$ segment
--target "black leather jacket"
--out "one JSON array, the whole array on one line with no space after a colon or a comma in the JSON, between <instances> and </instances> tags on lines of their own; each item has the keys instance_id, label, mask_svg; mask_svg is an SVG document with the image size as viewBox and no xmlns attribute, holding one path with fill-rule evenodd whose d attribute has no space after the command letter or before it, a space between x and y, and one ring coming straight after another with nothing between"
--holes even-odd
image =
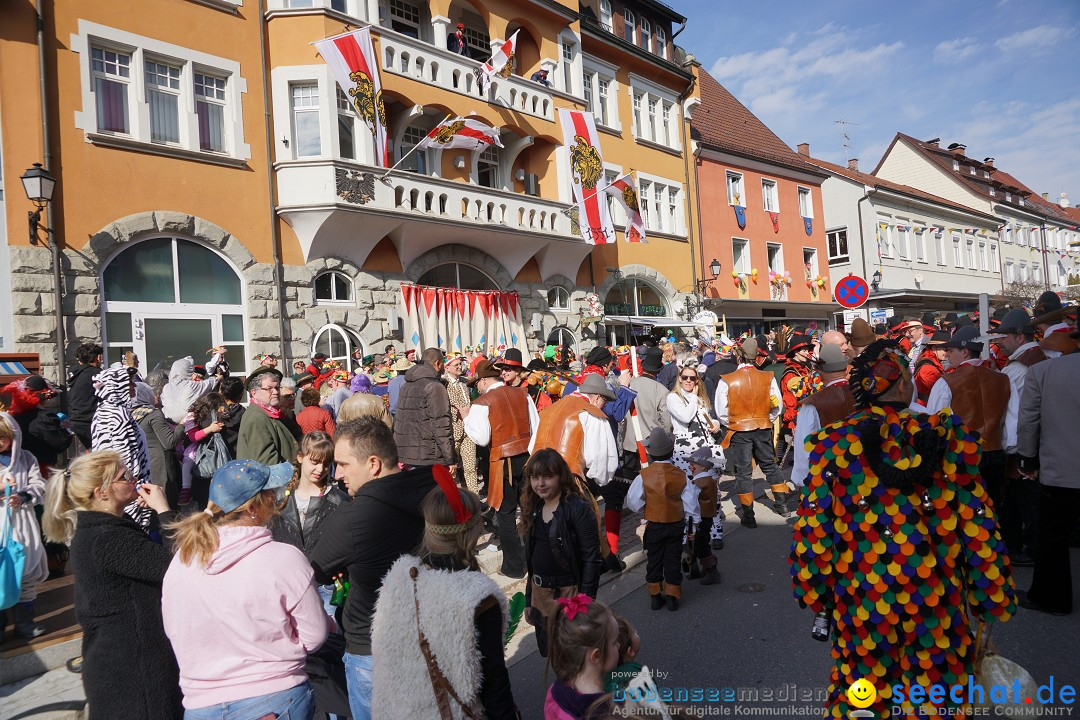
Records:
<instances>
[{"instance_id":1,"label":"black leather jacket","mask_svg":"<svg viewBox=\"0 0 1080 720\"><path fill-rule=\"evenodd\" d=\"M550 542L552 553L557 561L567 574L573 574L580 592L595 598L597 594L602 567L597 518L588 502L578 497L571 496L562 500L555 511L550 528ZM527 600L531 598L532 556L534 541L532 533L525 537L525 554L529 580L526 591ZM540 521L542 507L533 512L533 526L534 532Z\"/></svg>"}]
</instances>

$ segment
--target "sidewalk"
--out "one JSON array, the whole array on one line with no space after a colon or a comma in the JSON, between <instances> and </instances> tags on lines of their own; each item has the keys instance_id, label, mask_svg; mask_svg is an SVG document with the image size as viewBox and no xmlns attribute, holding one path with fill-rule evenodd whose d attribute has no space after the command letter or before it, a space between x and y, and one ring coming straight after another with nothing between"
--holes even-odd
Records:
<instances>
[{"instance_id":1,"label":"sidewalk","mask_svg":"<svg viewBox=\"0 0 1080 720\"><path fill-rule=\"evenodd\" d=\"M0 682L7 683L0 686L0 720L88 720L89 714L84 711L85 699L80 675L69 672L63 663L81 653L81 633L78 628L57 628L54 642L29 651L12 652L7 644L0 648ZM611 603L644 585L644 552L641 541L644 528L639 515L625 510L621 525L619 555L628 567L621 573L604 573L601 577L600 600ZM481 568L494 579L508 596L524 591L525 580L505 577L498 572L501 562L501 551L486 548L477 555ZM522 621L506 649L507 666L512 666L537 651L532 627ZM742 527L734 514L733 477L726 475L721 480L721 506L726 514L725 536ZM60 602L64 597L73 598L70 574L49 583L55 583L54 591L61 591L50 602L54 604L53 622L62 624L67 612L73 612L68 603ZM5 679L14 676L12 663L37 663L42 671L12 683ZM755 467L755 495L762 501L767 486L760 471ZM758 506L759 513L771 513L764 504Z\"/></svg>"}]
</instances>

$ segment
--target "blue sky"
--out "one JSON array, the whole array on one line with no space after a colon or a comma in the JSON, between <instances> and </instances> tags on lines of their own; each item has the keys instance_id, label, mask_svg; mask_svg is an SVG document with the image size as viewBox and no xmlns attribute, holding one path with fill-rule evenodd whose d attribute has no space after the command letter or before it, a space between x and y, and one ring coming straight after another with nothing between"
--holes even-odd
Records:
<instances>
[{"instance_id":1,"label":"blue sky","mask_svg":"<svg viewBox=\"0 0 1080 720\"><path fill-rule=\"evenodd\" d=\"M1048 192L1053 201L1065 190L1073 204L1080 203L1080 0L906 0L899 2L840 0L751 0L745 3L714 0L668 0L690 22L675 42L694 54L703 65L790 146L809 141L813 156L844 165L848 156L859 158L862 171L872 171L897 130L921 139L941 137L942 146L961 141L972 158L996 157L996 166L1012 174L1038 193ZM848 155L837 120L844 120L852 149Z\"/></svg>"}]
</instances>

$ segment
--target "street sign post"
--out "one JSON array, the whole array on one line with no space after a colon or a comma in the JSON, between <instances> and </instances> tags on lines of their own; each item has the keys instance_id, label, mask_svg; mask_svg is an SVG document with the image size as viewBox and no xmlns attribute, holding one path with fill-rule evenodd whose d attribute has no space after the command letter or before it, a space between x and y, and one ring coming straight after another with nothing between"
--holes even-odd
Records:
<instances>
[{"instance_id":1,"label":"street sign post","mask_svg":"<svg viewBox=\"0 0 1080 720\"><path fill-rule=\"evenodd\" d=\"M869 311L869 323L873 325L887 322L888 318L893 317L894 313L893 308L871 308Z\"/></svg>"},{"instance_id":2,"label":"street sign post","mask_svg":"<svg viewBox=\"0 0 1080 720\"><path fill-rule=\"evenodd\" d=\"M844 322L845 328L845 332L851 332L853 323L856 318L861 318L866 321L867 317L867 309L856 309L854 310L847 310L843 311Z\"/></svg>"},{"instance_id":3,"label":"street sign post","mask_svg":"<svg viewBox=\"0 0 1080 720\"><path fill-rule=\"evenodd\" d=\"M833 291L833 296L838 304L847 309L854 309L862 306L868 300L870 291L868 284L863 278L855 275L848 275L837 282Z\"/></svg>"}]
</instances>

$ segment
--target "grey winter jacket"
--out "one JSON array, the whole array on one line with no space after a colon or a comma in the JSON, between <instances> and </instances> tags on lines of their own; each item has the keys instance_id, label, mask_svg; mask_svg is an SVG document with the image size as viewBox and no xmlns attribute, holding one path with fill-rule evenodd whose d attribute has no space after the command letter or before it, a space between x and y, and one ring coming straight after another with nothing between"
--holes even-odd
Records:
<instances>
[{"instance_id":1,"label":"grey winter jacket","mask_svg":"<svg viewBox=\"0 0 1080 720\"><path fill-rule=\"evenodd\" d=\"M424 362L409 369L405 374L405 381L400 394L394 422L394 435L400 462L415 466L430 466L435 464L452 465L456 463L448 391L433 367Z\"/></svg>"}]
</instances>

